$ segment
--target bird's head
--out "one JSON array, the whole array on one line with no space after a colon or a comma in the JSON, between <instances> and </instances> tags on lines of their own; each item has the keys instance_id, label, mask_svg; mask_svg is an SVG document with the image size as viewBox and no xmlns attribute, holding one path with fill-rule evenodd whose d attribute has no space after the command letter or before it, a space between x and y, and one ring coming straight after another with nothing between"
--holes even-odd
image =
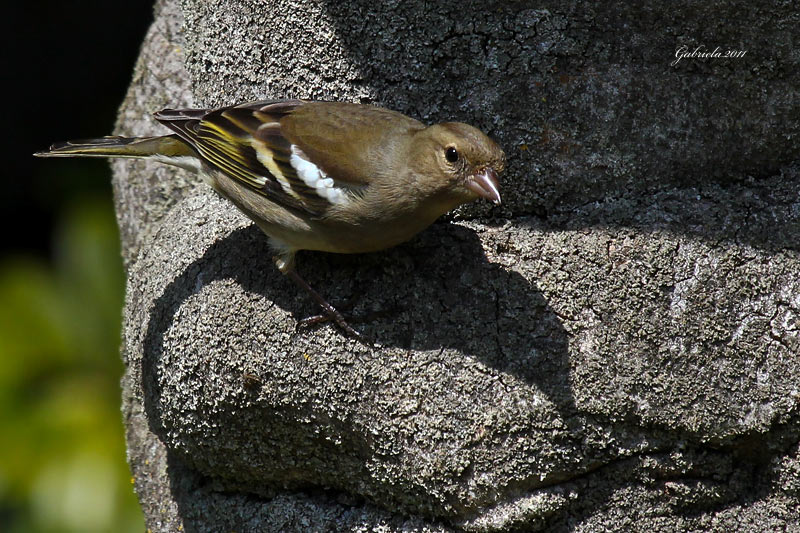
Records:
<instances>
[{"instance_id":1,"label":"bird's head","mask_svg":"<svg viewBox=\"0 0 800 533\"><path fill-rule=\"evenodd\" d=\"M487 199L498 205L501 201L499 190L498 175L505 169L505 154L498 145L478 129L463 123L449 122L427 127L417 133L413 149L418 158L415 163L420 173L431 176L431 187L436 187L443 196L454 206L481 198Z\"/></svg>"}]
</instances>

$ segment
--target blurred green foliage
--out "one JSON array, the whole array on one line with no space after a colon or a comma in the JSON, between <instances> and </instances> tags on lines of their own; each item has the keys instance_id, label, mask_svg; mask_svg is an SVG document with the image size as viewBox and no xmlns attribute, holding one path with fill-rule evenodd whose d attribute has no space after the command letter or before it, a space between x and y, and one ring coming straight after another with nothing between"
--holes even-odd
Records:
<instances>
[{"instance_id":1,"label":"blurred green foliage","mask_svg":"<svg viewBox=\"0 0 800 533\"><path fill-rule=\"evenodd\" d=\"M57 220L52 262L33 256L11 255L0 260L0 445L0 530L7 532L112 532L144 531L143 518L136 500L125 455L119 381L123 370L119 353L124 281L117 229L109 197L82 198L65 208Z\"/></svg>"}]
</instances>

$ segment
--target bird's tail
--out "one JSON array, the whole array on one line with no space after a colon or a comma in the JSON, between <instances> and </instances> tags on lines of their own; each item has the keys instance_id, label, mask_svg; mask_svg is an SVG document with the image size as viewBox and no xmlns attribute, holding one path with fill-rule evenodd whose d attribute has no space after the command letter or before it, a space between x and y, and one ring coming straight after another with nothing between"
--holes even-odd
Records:
<instances>
[{"instance_id":1,"label":"bird's tail","mask_svg":"<svg viewBox=\"0 0 800 533\"><path fill-rule=\"evenodd\" d=\"M88 157L153 158L162 162L184 167L196 167L196 162L199 158L197 152L189 145L174 134L165 136L149 137L127 137L111 136L54 143L48 150L35 153L36 157Z\"/></svg>"}]
</instances>

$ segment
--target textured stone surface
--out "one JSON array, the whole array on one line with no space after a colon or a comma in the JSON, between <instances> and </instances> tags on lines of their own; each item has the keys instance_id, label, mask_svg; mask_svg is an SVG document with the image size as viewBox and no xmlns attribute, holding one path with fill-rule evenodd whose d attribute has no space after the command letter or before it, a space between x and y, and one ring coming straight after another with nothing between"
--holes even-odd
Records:
<instances>
[{"instance_id":1,"label":"textured stone surface","mask_svg":"<svg viewBox=\"0 0 800 533\"><path fill-rule=\"evenodd\" d=\"M123 353L128 369L124 382L130 460L151 531L397 531L622 530L797 531L800 523L800 255L800 201L798 56L791 43L798 16L788 4L728 4L695 6L584 8L572 3L272 2L184 2L182 16L174 2L161 1L120 120L119 131L149 133L148 112L166 106L220 104L265 97L308 97L376 102L430 121L454 118L478 125L501 141L509 156L501 209L475 203L395 250L359 256L300 254L299 272L334 303L352 302L356 326L376 343L372 348L344 338L332 326L296 331L296 320L317 310L272 267L266 239L227 203L186 176L146 166L117 166L116 188L129 272ZM678 45L747 48L744 58L672 62Z\"/></svg>"}]
</instances>

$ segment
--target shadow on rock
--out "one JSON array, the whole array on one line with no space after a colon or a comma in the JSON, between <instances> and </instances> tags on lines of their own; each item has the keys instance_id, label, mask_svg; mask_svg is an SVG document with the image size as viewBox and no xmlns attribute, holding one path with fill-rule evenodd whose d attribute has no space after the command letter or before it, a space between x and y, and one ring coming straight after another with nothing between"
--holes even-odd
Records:
<instances>
[{"instance_id":1,"label":"shadow on rock","mask_svg":"<svg viewBox=\"0 0 800 533\"><path fill-rule=\"evenodd\" d=\"M488 262L477 237L468 229L453 225L434 225L410 243L382 253L347 256L306 252L299 257L298 270L305 279L336 306L343 302L355 302L352 312L354 325L377 344L409 350L430 350L453 349L506 373L512 374L544 392L567 418L575 409L570 390L567 336L559 320L536 287L520 275ZM282 276L272 264L269 246L261 231L253 225L236 231L216 243L172 281L154 304L144 342L143 376L146 406L152 424L161 418L156 408L161 392L156 374L163 352L163 338L182 302L207 284L219 279L234 279L245 291L262 295L299 319L318 313L318 308L303 291ZM301 329L296 335L314 335ZM152 427L158 435L162 428Z\"/></svg>"}]
</instances>

